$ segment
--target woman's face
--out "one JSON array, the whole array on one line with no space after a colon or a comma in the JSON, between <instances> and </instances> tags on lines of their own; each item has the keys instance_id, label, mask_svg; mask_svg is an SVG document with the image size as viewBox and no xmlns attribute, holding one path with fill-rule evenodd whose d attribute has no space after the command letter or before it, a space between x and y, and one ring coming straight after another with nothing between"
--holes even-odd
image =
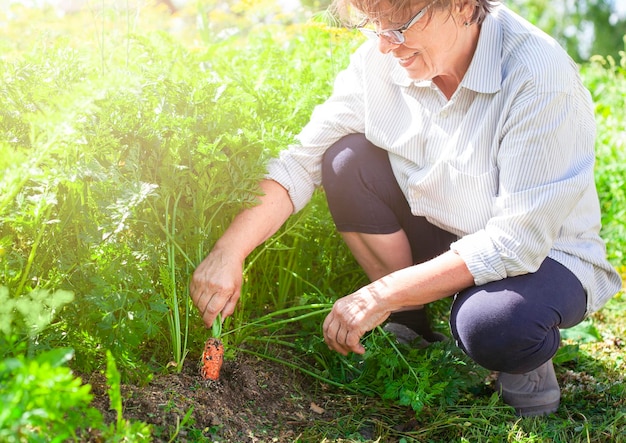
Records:
<instances>
[{"instance_id":1,"label":"woman's face","mask_svg":"<svg viewBox=\"0 0 626 443\"><path fill-rule=\"evenodd\" d=\"M471 54L467 54L468 38L477 37L472 33L468 32L468 27L464 26L466 20L463 16L463 11L453 12L451 16L448 11L437 8L436 3L424 2L418 4L408 12L405 17L398 17L399 22L382 19L376 23L377 31L402 28L424 9L425 14L402 33L404 39L402 43L393 42L383 36L379 37L379 50L384 53L391 53L398 61L399 65L406 70L410 78L417 80L430 80L439 76L453 75L459 71L464 71L471 60Z\"/></svg>"}]
</instances>

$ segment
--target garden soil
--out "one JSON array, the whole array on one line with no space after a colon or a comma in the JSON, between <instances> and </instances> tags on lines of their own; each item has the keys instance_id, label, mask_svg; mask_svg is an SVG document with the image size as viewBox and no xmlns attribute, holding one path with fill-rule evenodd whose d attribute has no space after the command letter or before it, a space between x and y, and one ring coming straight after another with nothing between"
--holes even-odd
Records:
<instances>
[{"instance_id":1,"label":"garden soil","mask_svg":"<svg viewBox=\"0 0 626 443\"><path fill-rule=\"evenodd\" d=\"M238 352L235 360L225 360L218 381L204 380L199 373L199 364L188 358L181 373L155 375L152 381L144 386L122 385L124 418L128 420L140 420L153 426L153 442L169 442L178 423L182 423L187 412L193 408L191 415L192 423L184 424L174 442L192 442L197 440L223 442L298 442L300 434L317 420L331 419L323 405L329 401L325 397L324 386L307 379L299 372L278 363L259 359L243 352ZM94 398L94 406L101 410L107 422L115 422L116 413L109 409L106 380L103 374L95 373L82 379L91 385Z\"/></svg>"}]
</instances>

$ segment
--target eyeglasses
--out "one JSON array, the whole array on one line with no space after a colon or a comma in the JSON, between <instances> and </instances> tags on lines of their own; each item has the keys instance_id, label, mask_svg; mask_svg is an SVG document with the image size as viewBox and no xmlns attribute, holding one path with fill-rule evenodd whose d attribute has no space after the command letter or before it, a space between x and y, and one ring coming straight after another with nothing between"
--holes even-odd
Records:
<instances>
[{"instance_id":1,"label":"eyeglasses","mask_svg":"<svg viewBox=\"0 0 626 443\"><path fill-rule=\"evenodd\" d=\"M365 25L358 26L358 29L369 38L383 38L393 45L402 45L405 41L404 33L424 16L428 8L434 4L438 0L434 0L423 8L404 25L401 27L396 29L377 31L373 29L362 27Z\"/></svg>"}]
</instances>

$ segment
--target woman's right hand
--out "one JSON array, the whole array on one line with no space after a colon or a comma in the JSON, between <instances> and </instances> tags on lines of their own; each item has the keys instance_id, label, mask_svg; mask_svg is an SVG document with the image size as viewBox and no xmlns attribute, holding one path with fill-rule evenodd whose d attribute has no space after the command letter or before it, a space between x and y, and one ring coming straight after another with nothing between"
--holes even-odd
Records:
<instances>
[{"instance_id":1,"label":"woman's right hand","mask_svg":"<svg viewBox=\"0 0 626 443\"><path fill-rule=\"evenodd\" d=\"M222 321L233 313L240 296L243 277L243 262L224 251L215 248L200 264L194 272L190 286L190 294L194 304L199 311L206 327L210 327L220 313Z\"/></svg>"},{"instance_id":2,"label":"woman's right hand","mask_svg":"<svg viewBox=\"0 0 626 443\"><path fill-rule=\"evenodd\" d=\"M259 184L262 194L259 198L259 204L246 209L238 214L211 251L194 272L190 285L190 295L206 326L211 327L219 313L223 320L232 314L240 297L245 259L253 250L276 232L293 212L293 206L285 187L272 180L264 180Z\"/></svg>"}]
</instances>

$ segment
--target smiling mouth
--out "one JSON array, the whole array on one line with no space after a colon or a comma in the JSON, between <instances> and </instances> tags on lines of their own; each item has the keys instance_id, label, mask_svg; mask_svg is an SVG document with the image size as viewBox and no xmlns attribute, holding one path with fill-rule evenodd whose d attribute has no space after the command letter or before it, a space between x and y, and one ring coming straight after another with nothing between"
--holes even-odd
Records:
<instances>
[{"instance_id":1,"label":"smiling mouth","mask_svg":"<svg viewBox=\"0 0 626 443\"><path fill-rule=\"evenodd\" d=\"M407 66L411 64L414 61L415 57L419 55L419 52L416 52L406 57L400 58L398 58L398 60L399 64L403 66Z\"/></svg>"},{"instance_id":2,"label":"smiling mouth","mask_svg":"<svg viewBox=\"0 0 626 443\"><path fill-rule=\"evenodd\" d=\"M417 55L418 54L420 53L418 52L416 52L408 56L400 58L401 61L405 61L410 59Z\"/></svg>"}]
</instances>

